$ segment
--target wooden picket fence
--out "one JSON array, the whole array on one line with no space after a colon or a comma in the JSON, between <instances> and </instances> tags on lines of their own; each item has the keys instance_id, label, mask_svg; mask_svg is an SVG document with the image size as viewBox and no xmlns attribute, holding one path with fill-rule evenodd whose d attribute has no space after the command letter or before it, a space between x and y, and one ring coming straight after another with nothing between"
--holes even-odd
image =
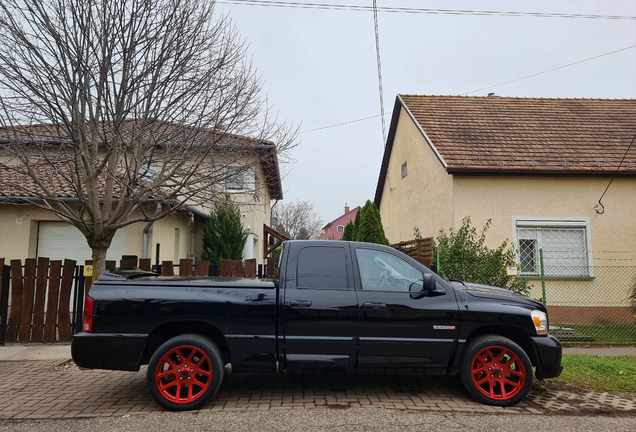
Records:
<instances>
[{"instance_id":1,"label":"wooden picket fence","mask_svg":"<svg viewBox=\"0 0 636 432\"><path fill-rule=\"evenodd\" d=\"M73 330L72 325L70 306L74 285L78 278L78 269L74 260L49 260L48 258L26 259L23 269L21 260L11 260L9 267L4 265L5 260L0 257L0 270L2 278L1 308L2 322L0 322L0 331L6 329L5 333L0 335L2 341L17 342L43 342L70 341ZM12 306L8 312L9 284L11 291Z\"/></svg>"}]
</instances>

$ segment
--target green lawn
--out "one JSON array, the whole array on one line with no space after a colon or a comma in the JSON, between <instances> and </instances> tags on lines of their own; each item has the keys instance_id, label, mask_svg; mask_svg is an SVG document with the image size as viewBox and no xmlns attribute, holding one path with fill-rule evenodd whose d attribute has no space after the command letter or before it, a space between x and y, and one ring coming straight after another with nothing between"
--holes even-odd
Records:
<instances>
[{"instance_id":1,"label":"green lawn","mask_svg":"<svg viewBox=\"0 0 636 432\"><path fill-rule=\"evenodd\" d=\"M578 354L564 354L562 361L564 368L562 375L558 378L545 381L548 387L563 385L583 389L593 389L599 391L636 393L636 356L597 356Z\"/></svg>"}]
</instances>

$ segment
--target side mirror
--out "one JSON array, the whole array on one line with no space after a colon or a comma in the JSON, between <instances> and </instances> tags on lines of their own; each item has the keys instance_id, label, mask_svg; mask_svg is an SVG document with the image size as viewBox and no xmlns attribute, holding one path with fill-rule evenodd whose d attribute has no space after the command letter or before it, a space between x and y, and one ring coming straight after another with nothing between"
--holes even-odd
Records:
<instances>
[{"instance_id":1,"label":"side mirror","mask_svg":"<svg viewBox=\"0 0 636 432\"><path fill-rule=\"evenodd\" d=\"M411 297L415 299L418 298L442 295L446 292L443 287L436 283L435 278L432 274L428 273L423 275L423 279L412 283L409 288L409 290L412 294L411 293Z\"/></svg>"}]
</instances>

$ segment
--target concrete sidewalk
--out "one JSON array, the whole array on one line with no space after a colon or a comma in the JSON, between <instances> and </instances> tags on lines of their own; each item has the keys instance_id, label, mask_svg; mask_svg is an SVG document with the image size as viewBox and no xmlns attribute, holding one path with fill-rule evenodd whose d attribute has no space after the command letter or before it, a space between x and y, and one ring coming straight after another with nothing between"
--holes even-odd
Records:
<instances>
[{"instance_id":1,"label":"concrete sidewalk","mask_svg":"<svg viewBox=\"0 0 636 432\"><path fill-rule=\"evenodd\" d=\"M58 343L38 344L34 343L26 344L11 343L0 347L0 361L27 361L50 360L58 360L62 361L71 359L71 348L70 343Z\"/></svg>"},{"instance_id":2,"label":"concrete sidewalk","mask_svg":"<svg viewBox=\"0 0 636 432\"><path fill-rule=\"evenodd\" d=\"M70 343L42 344L22 344L12 343L4 346L0 346L0 361L19 361L42 360L58 360L62 361L71 359ZM605 356L631 355L636 356L636 346L630 347L614 347L592 348L564 348L562 353L567 354L577 353L590 355Z\"/></svg>"},{"instance_id":3,"label":"concrete sidewalk","mask_svg":"<svg viewBox=\"0 0 636 432\"><path fill-rule=\"evenodd\" d=\"M581 354L601 356L616 356L625 355L636 356L636 346L632 346L628 347L612 347L590 348L577 348L579 347L564 348L563 351L564 354Z\"/></svg>"}]
</instances>

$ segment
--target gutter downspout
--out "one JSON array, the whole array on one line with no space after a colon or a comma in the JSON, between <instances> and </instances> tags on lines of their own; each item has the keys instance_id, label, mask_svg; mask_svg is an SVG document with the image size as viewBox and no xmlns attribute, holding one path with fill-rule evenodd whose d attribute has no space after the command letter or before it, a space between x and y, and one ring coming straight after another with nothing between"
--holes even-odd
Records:
<instances>
[{"instance_id":1,"label":"gutter downspout","mask_svg":"<svg viewBox=\"0 0 636 432\"><path fill-rule=\"evenodd\" d=\"M275 201L274 205L271 206L270 211L270 227L273 227L273 211L274 207L278 204L279 200L275 200Z\"/></svg>"},{"instance_id":2,"label":"gutter downspout","mask_svg":"<svg viewBox=\"0 0 636 432\"><path fill-rule=\"evenodd\" d=\"M154 222L153 220L146 225L143 231L143 237L142 254L142 258L148 258L147 256L148 240L148 233ZM156 211L154 215L156 218L161 211L162 207L160 202L158 202Z\"/></svg>"}]
</instances>

